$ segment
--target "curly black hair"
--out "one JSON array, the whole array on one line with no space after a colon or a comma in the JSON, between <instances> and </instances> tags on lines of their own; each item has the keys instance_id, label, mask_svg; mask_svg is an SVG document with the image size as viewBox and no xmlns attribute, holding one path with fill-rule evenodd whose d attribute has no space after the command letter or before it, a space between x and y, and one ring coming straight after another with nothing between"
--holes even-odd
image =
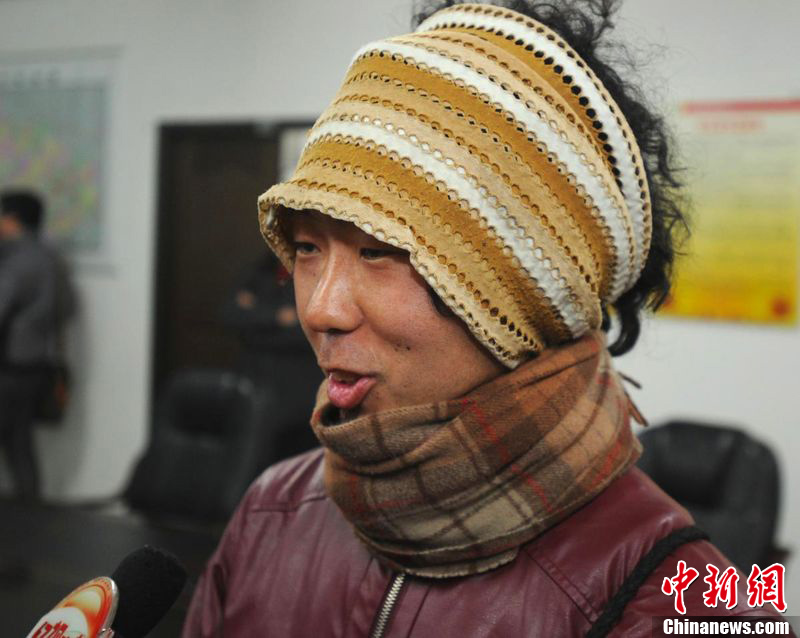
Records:
<instances>
[{"instance_id":1,"label":"curly black hair","mask_svg":"<svg viewBox=\"0 0 800 638\"><path fill-rule=\"evenodd\" d=\"M616 51L620 59L632 59L623 45L606 41L606 35L613 27L613 17L619 6L619 0L563 0L556 3L537 0L509 0L492 3L521 13L548 26L568 42L601 81L624 114L637 141L642 155L650 191L653 223L651 246L643 271L634 286L608 307L603 308L603 330L608 332L614 323L618 325L618 332L608 351L615 356L628 352L637 341L641 328L640 312L647 307L654 311L664 302L670 291L673 264L679 244L688 234L686 200L679 177L680 169L674 162L671 137L664 118L648 105L639 88L625 81L611 64L603 59L603 54ZM455 0L428 1L415 12L412 24L414 28L435 12L460 3Z\"/></svg>"}]
</instances>

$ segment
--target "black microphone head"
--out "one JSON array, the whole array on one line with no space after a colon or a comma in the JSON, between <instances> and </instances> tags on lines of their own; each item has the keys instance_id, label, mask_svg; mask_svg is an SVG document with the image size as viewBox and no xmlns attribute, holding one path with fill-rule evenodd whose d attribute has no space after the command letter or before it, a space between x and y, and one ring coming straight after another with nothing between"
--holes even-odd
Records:
<instances>
[{"instance_id":1,"label":"black microphone head","mask_svg":"<svg viewBox=\"0 0 800 638\"><path fill-rule=\"evenodd\" d=\"M119 601L112 629L124 638L143 638L167 612L179 596L187 577L186 570L172 554L150 546L145 546L127 555L111 576L119 590Z\"/></svg>"}]
</instances>

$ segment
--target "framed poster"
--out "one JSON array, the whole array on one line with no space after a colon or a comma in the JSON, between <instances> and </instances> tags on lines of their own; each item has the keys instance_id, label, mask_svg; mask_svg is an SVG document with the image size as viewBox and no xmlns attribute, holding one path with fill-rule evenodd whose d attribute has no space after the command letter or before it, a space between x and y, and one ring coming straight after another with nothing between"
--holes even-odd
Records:
<instances>
[{"instance_id":1,"label":"framed poster","mask_svg":"<svg viewBox=\"0 0 800 638\"><path fill-rule=\"evenodd\" d=\"M110 91L114 61L112 55L100 53L66 59L56 53L43 54L25 58L0 56L0 188L17 187L30 188L44 195L47 208L46 235L69 255L98 255L102 253L106 239L104 206Z\"/></svg>"},{"instance_id":2,"label":"framed poster","mask_svg":"<svg viewBox=\"0 0 800 638\"><path fill-rule=\"evenodd\" d=\"M690 169L687 174L692 204L692 234L686 247L686 256L678 258L674 290L662 312L666 315L793 325L797 322L797 303L800 221L800 100L721 102L698 102L683 104L678 115L683 149Z\"/></svg>"}]
</instances>

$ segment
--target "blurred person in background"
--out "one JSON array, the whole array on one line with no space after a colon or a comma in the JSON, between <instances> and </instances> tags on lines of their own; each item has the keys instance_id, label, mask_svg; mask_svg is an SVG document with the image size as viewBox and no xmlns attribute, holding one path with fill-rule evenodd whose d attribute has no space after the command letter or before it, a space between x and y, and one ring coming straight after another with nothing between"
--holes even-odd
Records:
<instances>
[{"instance_id":1,"label":"blurred person in background","mask_svg":"<svg viewBox=\"0 0 800 638\"><path fill-rule=\"evenodd\" d=\"M65 323L74 311L74 296L63 262L55 250L40 237L45 215L42 198L36 192L9 188L0 193L0 439L11 472L14 494L20 498L34 500L40 497L40 480L32 430L39 404L48 390L52 367L60 362L62 331Z\"/></svg>"},{"instance_id":2,"label":"blurred person in background","mask_svg":"<svg viewBox=\"0 0 800 638\"><path fill-rule=\"evenodd\" d=\"M267 446L264 466L314 447L316 440L307 425L307 418L314 405L315 391L321 379L314 355L302 331L295 307L294 293L290 274L271 251L267 251L247 271L222 309L222 318L226 326L236 333L242 345L241 355L236 364L236 370L277 396L267 427L274 431L273 445Z\"/></svg>"},{"instance_id":3,"label":"blurred person in background","mask_svg":"<svg viewBox=\"0 0 800 638\"><path fill-rule=\"evenodd\" d=\"M659 307L669 290L675 238L684 228L682 201L663 121L603 58L616 1L610 0L514 1L506 7L442 2L421 13L415 33L368 44L355 55L338 96L313 127L295 173L259 198L261 233L293 275L298 317L325 376L310 423L323 447L267 469L246 494L196 589L184 630L185 638L224 636L652 636L654 616L776 614L748 608L744 576L733 587L739 598L706 607L702 579L686 589L691 569L704 575L709 564L728 574L736 570L693 524L692 518L633 465L642 451L629 421L642 421L611 361L637 343L642 311Z\"/></svg>"}]
</instances>

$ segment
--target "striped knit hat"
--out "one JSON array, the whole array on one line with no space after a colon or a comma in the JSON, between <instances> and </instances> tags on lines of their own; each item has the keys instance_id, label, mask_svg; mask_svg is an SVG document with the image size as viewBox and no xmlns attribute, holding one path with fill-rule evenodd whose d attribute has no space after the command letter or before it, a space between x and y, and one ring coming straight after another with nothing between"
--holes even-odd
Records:
<instances>
[{"instance_id":1,"label":"striped knit hat","mask_svg":"<svg viewBox=\"0 0 800 638\"><path fill-rule=\"evenodd\" d=\"M601 325L601 303L612 302L634 285L646 261L651 235L651 212L644 168L636 141L622 113L598 79L567 43L545 26L514 11L489 5L461 4L440 11L421 24L415 33L369 44L357 52L338 95L312 128L295 173L288 181L274 186L259 198L261 230L268 243L291 271L293 252L281 224L288 211L311 209L354 224L379 240L409 251L411 264L488 349L509 368L546 346L572 340Z\"/></svg>"}]
</instances>

